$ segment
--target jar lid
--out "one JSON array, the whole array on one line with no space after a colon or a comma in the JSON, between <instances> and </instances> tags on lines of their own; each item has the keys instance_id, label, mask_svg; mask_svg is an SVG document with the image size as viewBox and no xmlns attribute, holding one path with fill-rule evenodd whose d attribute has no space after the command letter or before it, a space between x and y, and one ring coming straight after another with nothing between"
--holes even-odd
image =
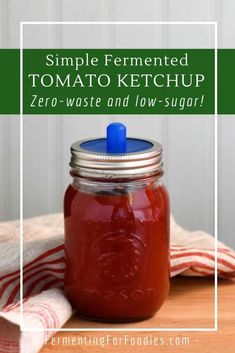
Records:
<instances>
[{"instance_id":1,"label":"jar lid","mask_svg":"<svg viewBox=\"0 0 235 353\"><path fill-rule=\"evenodd\" d=\"M131 178L140 176L156 174L161 172L163 167L162 158L162 147L160 143L151 140L126 137L126 127L120 123L112 123L107 128L107 134L106 138L99 138L83 140L75 142L71 147L71 158L70 165L75 172L79 175L86 177L119 178Z\"/></svg>"}]
</instances>

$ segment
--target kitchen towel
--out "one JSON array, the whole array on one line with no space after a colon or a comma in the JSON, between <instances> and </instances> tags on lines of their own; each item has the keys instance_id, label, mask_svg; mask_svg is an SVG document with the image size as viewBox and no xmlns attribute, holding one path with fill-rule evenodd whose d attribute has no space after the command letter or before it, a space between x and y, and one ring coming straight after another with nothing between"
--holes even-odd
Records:
<instances>
[{"instance_id":1,"label":"kitchen towel","mask_svg":"<svg viewBox=\"0 0 235 353\"><path fill-rule=\"evenodd\" d=\"M39 330L35 335L28 331L20 331L20 307L19 303L20 291L19 222L15 221L0 224L0 318L0 353L37 353L43 345L71 316L73 311L63 292L63 279L65 263L63 241L63 221L62 214L56 214L29 219L24 221L24 245L23 249L24 285L23 291L24 295L23 312L24 329L35 328ZM198 231L190 232L177 225L172 216L171 224L170 265L171 276L179 275L190 276L205 276L214 274L215 261L214 238L205 232ZM235 278L235 252L218 241L218 275L227 278ZM43 329L52 329L52 331L43 331Z\"/></svg>"}]
</instances>

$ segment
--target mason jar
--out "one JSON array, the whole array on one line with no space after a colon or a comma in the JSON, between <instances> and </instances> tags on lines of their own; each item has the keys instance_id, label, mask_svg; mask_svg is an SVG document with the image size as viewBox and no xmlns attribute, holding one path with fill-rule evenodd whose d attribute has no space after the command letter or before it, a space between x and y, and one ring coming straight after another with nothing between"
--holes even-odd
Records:
<instances>
[{"instance_id":1,"label":"mason jar","mask_svg":"<svg viewBox=\"0 0 235 353\"><path fill-rule=\"evenodd\" d=\"M142 320L153 316L163 303L169 293L169 197L162 180L163 171L162 154L162 146L157 142L145 139L127 138L125 126L119 123L113 123L107 127L107 137L78 141L71 146L71 168L70 172L72 180L66 191L64 201L65 249L66 259L65 282L65 293L80 316L90 320L113 322L125 322Z\"/></svg>"}]
</instances>

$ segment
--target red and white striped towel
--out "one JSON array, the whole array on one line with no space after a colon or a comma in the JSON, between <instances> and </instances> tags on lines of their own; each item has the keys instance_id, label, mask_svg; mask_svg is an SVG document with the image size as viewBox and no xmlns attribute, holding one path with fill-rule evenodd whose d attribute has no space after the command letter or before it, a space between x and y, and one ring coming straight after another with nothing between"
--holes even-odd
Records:
<instances>
[{"instance_id":1,"label":"red and white striped towel","mask_svg":"<svg viewBox=\"0 0 235 353\"><path fill-rule=\"evenodd\" d=\"M25 220L24 225L24 301L23 309L24 329L32 328L41 330L35 334L31 332L19 330L20 320L20 313L19 300L20 288L19 281L20 277L19 266L19 222L0 223L0 265L0 353L37 353L44 344L55 332L44 332L40 329L58 329L72 316L72 307L65 297L63 291L64 258L63 239L63 223L62 214L46 216ZM203 232L189 232L177 225L172 218L171 223L171 247L170 251L171 261L171 277L179 274L187 276L204 276L213 274L215 265L214 256L214 238ZM233 250L218 242L218 275L229 278L235 278L235 254Z\"/></svg>"}]
</instances>

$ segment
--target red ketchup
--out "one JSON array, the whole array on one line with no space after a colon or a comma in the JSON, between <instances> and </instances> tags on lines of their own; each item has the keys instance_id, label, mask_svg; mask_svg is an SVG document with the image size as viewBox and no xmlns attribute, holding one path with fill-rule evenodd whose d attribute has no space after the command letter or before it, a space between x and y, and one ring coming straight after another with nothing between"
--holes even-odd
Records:
<instances>
[{"instance_id":1,"label":"red ketchup","mask_svg":"<svg viewBox=\"0 0 235 353\"><path fill-rule=\"evenodd\" d=\"M73 181L66 191L64 203L66 267L65 276L65 293L81 317L92 320L112 322L124 322L141 320L153 316L161 306L168 295L169 283L169 200L167 191L161 180L162 172L162 149L160 144L153 141L125 138L125 127L119 123L109 125L107 139L102 139L79 141L72 145L71 172Z\"/></svg>"}]
</instances>

